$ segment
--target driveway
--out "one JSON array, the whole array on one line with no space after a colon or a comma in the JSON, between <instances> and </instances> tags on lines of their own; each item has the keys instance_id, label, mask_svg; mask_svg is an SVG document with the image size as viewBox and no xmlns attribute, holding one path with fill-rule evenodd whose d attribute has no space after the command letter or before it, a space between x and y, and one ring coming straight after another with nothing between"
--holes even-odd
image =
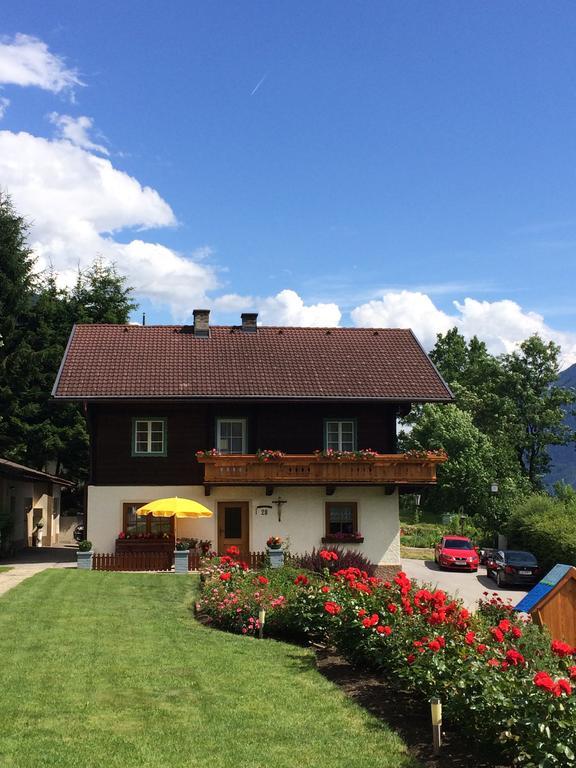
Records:
<instances>
[{"instance_id":1,"label":"driveway","mask_svg":"<svg viewBox=\"0 0 576 768\"><path fill-rule=\"evenodd\" d=\"M468 609L475 610L479 599L483 597L483 592L496 593L506 601L510 599L512 604L516 605L528 592L518 587L497 587L495 581L487 577L485 567L481 565L477 573L467 573L451 571L441 571L433 560L427 561L408 559L402 559L402 566L405 573L411 578L434 586L461 598Z\"/></svg>"},{"instance_id":2,"label":"driveway","mask_svg":"<svg viewBox=\"0 0 576 768\"><path fill-rule=\"evenodd\" d=\"M52 547L48 548L30 548L23 550L12 557L0 560L0 566L10 566L11 570L6 572L0 572L0 596L24 580L48 568L69 567L76 567L76 547Z\"/></svg>"}]
</instances>

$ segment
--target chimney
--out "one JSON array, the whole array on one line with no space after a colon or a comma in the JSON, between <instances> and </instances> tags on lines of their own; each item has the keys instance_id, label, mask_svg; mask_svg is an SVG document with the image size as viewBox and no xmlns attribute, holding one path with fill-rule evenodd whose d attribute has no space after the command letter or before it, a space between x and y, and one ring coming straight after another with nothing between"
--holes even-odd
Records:
<instances>
[{"instance_id":1,"label":"chimney","mask_svg":"<svg viewBox=\"0 0 576 768\"><path fill-rule=\"evenodd\" d=\"M258 313L241 313L242 327L242 331L246 333L257 333L257 321Z\"/></svg>"},{"instance_id":2,"label":"chimney","mask_svg":"<svg viewBox=\"0 0 576 768\"><path fill-rule=\"evenodd\" d=\"M210 310L200 309L193 309L194 323L194 335L200 337L209 337L209 320Z\"/></svg>"}]
</instances>

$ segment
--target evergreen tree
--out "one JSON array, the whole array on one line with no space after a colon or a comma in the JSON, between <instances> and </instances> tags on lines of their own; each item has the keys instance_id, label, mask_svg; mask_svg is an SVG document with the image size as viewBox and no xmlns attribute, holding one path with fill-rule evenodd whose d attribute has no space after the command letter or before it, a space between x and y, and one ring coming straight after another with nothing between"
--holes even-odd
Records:
<instances>
[{"instance_id":1,"label":"evergreen tree","mask_svg":"<svg viewBox=\"0 0 576 768\"><path fill-rule=\"evenodd\" d=\"M19 461L25 457L29 428L29 419L33 416L35 408L29 389L34 374L32 349L29 344L27 326L33 301L34 278L33 271L35 260L26 240L28 227L24 219L15 212L9 196L0 190L0 455Z\"/></svg>"}]
</instances>

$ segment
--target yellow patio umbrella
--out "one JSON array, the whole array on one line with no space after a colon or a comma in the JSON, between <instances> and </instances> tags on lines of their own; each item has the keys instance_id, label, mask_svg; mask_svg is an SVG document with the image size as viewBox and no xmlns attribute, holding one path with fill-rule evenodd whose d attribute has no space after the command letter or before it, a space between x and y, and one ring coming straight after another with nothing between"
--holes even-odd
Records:
<instances>
[{"instance_id":1,"label":"yellow patio umbrella","mask_svg":"<svg viewBox=\"0 0 576 768\"><path fill-rule=\"evenodd\" d=\"M184 498L175 497L161 499L155 500L144 505L136 510L136 515L142 516L150 514L156 517L196 518L212 516L212 511L198 502Z\"/></svg>"}]
</instances>

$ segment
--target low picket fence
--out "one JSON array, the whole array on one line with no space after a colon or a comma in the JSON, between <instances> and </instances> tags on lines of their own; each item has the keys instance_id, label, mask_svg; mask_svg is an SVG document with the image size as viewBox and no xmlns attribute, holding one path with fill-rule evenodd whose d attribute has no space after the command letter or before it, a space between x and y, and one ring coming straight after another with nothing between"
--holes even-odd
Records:
<instances>
[{"instance_id":1,"label":"low picket fence","mask_svg":"<svg viewBox=\"0 0 576 768\"><path fill-rule=\"evenodd\" d=\"M127 551L113 554L94 554L92 558L92 570L105 571L171 571L174 564L174 556L172 552L131 552ZM263 551L242 553L236 558L245 563L252 569L256 570L262 568L266 563L267 553ZM190 549L188 560L188 569L194 571L200 568L201 553Z\"/></svg>"}]
</instances>

